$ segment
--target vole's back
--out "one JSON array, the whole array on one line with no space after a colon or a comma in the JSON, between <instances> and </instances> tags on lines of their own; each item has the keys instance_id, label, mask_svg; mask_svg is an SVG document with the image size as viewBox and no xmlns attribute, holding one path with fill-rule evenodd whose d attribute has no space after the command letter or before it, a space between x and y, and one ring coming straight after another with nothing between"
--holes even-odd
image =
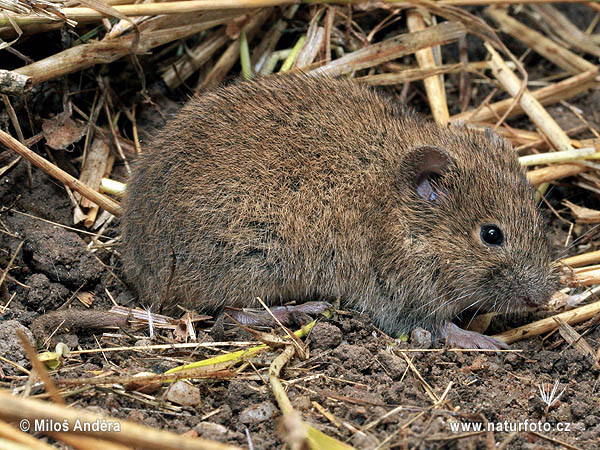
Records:
<instances>
[{"instance_id":1,"label":"vole's back","mask_svg":"<svg viewBox=\"0 0 600 450\"><path fill-rule=\"evenodd\" d=\"M374 94L351 83L294 77L229 87L191 100L174 120L161 131L148 150L139 160L128 185L123 223L123 259L127 276L135 284L144 300L155 304L180 302L192 307L212 308L225 304L247 307L257 295L267 301L333 297L372 288L363 272L372 257L370 235L378 213L378 199L392 183L385 160L401 150L401 141L388 150L390 135L400 133L400 112Z\"/></svg>"},{"instance_id":2,"label":"vole's back","mask_svg":"<svg viewBox=\"0 0 600 450\"><path fill-rule=\"evenodd\" d=\"M369 312L378 324L391 331L407 323L430 322L434 325L456 312L447 305L439 312L443 299L437 284L448 258L441 260L439 248L430 248L426 236L439 221L457 221L421 203L409 175L416 161L405 157L414 147L436 145L471 168L472 160L490 160L490 175L481 174L492 182L504 183L498 195L517 195L517 207L500 215L532 215L533 219L509 218L525 227L535 227L538 220L525 179L514 157L499 143L470 132L462 136L406 114L371 91L351 82L291 76L235 85L192 99L174 120L161 131L138 162L127 188L122 224L124 269L128 279L136 286L143 301L168 307L177 304L211 311L223 305L250 306L257 296L272 304L292 300L341 298L353 307ZM484 209L497 206L495 197L489 202L485 197L479 213L490 216ZM470 215L459 203L457 217ZM540 247L538 235L531 239L533 248ZM451 232L452 222L440 232Z\"/></svg>"}]
</instances>

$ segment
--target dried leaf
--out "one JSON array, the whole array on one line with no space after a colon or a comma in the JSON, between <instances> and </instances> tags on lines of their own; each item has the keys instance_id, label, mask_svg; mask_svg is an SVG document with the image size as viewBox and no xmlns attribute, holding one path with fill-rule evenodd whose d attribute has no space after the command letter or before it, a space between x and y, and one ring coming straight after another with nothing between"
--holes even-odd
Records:
<instances>
[{"instance_id":1,"label":"dried leaf","mask_svg":"<svg viewBox=\"0 0 600 450\"><path fill-rule=\"evenodd\" d=\"M600 211L584 207L579 206L572 203L567 200L563 200L563 204L569 208L571 212L577 223L600 223Z\"/></svg>"},{"instance_id":2,"label":"dried leaf","mask_svg":"<svg viewBox=\"0 0 600 450\"><path fill-rule=\"evenodd\" d=\"M82 138L85 133L86 127L85 123L78 120L73 120L67 112L63 112L50 119L44 119L42 125L42 129L48 146L55 150L60 150L65 149Z\"/></svg>"}]
</instances>

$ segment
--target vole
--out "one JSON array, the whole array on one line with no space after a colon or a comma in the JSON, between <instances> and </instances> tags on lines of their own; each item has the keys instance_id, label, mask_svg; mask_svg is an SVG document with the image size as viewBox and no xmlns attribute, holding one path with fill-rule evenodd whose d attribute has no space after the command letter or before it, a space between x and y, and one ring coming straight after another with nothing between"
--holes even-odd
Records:
<instances>
[{"instance_id":1,"label":"vole","mask_svg":"<svg viewBox=\"0 0 600 450\"><path fill-rule=\"evenodd\" d=\"M236 84L193 98L155 138L135 166L126 191L122 224L122 257L126 278L135 286L144 302L165 306L177 304L212 312L226 306L253 307L258 296L271 305L289 301L341 299L346 306L368 314L383 331L395 334L419 326L447 339L449 345L470 348L497 348L505 345L490 337L460 329L450 321L465 310L511 312L544 303L558 286L543 222L534 202L533 193L510 145L495 134L458 127L443 128L404 109L370 89L348 81L292 74Z\"/></svg>"}]
</instances>

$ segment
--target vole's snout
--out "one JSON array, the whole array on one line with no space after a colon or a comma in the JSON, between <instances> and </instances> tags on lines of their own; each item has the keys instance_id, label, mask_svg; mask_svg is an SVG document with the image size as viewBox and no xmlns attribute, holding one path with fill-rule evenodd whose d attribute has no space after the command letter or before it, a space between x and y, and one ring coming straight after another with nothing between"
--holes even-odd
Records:
<instances>
[{"instance_id":1,"label":"vole's snout","mask_svg":"<svg viewBox=\"0 0 600 450\"><path fill-rule=\"evenodd\" d=\"M549 271L538 276L532 276L527 280L525 280L514 290L516 299L523 307L538 307L548 302L553 293L557 290L558 286L557 280L553 272Z\"/></svg>"}]
</instances>

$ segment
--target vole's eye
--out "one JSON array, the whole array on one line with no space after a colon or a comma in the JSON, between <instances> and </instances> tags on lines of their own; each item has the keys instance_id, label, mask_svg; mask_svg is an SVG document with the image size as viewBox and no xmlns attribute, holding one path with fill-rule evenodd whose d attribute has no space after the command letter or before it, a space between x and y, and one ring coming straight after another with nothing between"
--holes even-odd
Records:
<instances>
[{"instance_id":1,"label":"vole's eye","mask_svg":"<svg viewBox=\"0 0 600 450\"><path fill-rule=\"evenodd\" d=\"M501 229L496 225L483 225L480 232L480 236L483 243L489 246L499 246L503 244L504 240L504 235Z\"/></svg>"}]
</instances>

